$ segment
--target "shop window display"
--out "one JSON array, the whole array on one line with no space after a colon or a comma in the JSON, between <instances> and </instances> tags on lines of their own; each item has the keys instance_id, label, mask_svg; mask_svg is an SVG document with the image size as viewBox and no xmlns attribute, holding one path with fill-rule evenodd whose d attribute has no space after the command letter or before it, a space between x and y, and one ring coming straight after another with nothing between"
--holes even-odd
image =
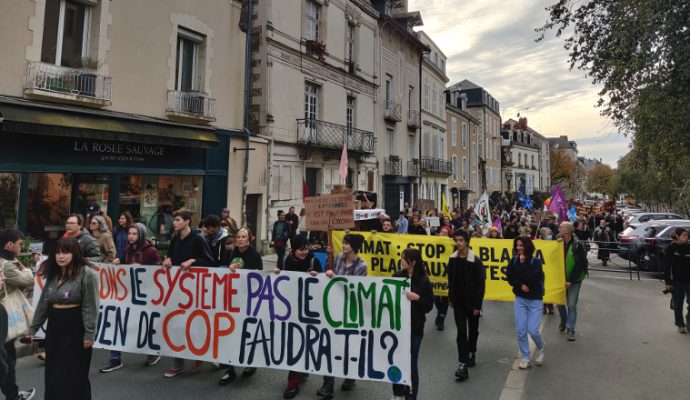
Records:
<instances>
[{"instance_id":1,"label":"shop window display","mask_svg":"<svg viewBox=\"0 0 690 400\"><path fill-rule=\"evenodd\" d=\"M193 213L192 226L198 225L201 219L201 198L203 187L203 178L196 176L151 176L147 175L137 176L132 176L122 176L120 182L120 211L129 211L133 216L135 221L144 223L149 229L152 238L159 242L165 242L169 240L173 230L172 226L173 212L184 207Z\"/></svg>"},{"instance_id":2,"label":"shop window display","mask_svg":"<svg viewBox=\"0 0 690 400\"><path fill-rule=\"evenodd\" d=\"M30 237L38 238L57 239L60 233L64 231L64 219L70 212L72 186L70 174L54 173L31 173L29 177L27 199L26 232Z\"/></svg>"},{"instance_id":3,"label":"shop window display","mask_svg":"<svg viewBox=\"0 0 690 400\"><path fill-rule=\"evenodd\" d=\"M15 173L0 173L0 230L17 226L18 203L20 180L20 175Z\"/></svg>"}]
</instances>

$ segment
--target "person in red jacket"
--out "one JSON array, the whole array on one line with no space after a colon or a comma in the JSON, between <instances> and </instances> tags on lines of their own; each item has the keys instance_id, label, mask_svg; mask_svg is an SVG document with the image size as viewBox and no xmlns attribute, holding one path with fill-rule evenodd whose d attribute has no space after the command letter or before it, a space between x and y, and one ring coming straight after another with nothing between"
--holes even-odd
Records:
<instances>
[{"instance_id":1,"label":"person in red jacket","mask_svg":"<svg viewBox=\"0 0 690 400\"><path fill-rule=\"evenodd\" d=\"M141 223L137 223L129 227L127 236L128 244L124 253L124 264L135 265L142 265L146 266L161 265L161 258L159 252L151 242L146 239L147 229L145 225ZM100 369L100 373L107 373L115 371L123 367L124 363L122 361L120 351L111 351L111 357L107 365ZM160 361L161 357L157 355L149 355L144 366L154 366Z\"/></svg>"}]
</instances>

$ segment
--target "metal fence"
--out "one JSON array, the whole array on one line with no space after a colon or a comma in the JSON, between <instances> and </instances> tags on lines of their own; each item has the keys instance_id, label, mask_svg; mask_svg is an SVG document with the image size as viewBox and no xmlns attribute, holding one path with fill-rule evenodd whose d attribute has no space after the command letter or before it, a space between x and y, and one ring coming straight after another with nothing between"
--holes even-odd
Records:
<instances>
[{"instance_id":1,"label":"metal fence","mask_svg":"<svg viewBox=\"0 0 690 400\"><path fill-rule=\"evenodd\" d=\"M168 90L167 111L170 112L188 114L193 116L197 116L208 119L215 118L215 99L209 97L207 93L195 91L189 92L173 90Z\"/></svg>"},{"instance_id":2,"label":"metal fence","mask_svg":"<svg viewBox=\"0 0 690 400\"><path fill-rule=\"evenodd\" d=\"M297 142L308 145L318 147L337 150L342 149L344 141L347 140L348 147L348 151L357 153L372 154L374 151L374 145L375 141L373 132L357 129L352 127L314 119L298 119L298 135Z\"/></svg>"},{"instance_id":3,"label":"metal fence","mask_svg":"<svg viewBox=\"0 0 690 400\"><path fill-rule=\"evenodd\" d=\"M36 89L44 91L89 97L99 100L107 101L111 101L111 77L97 74L95 70L70 68L42 62L29 62L27 74L26 89Z\"/></svg>"}]
</instances>

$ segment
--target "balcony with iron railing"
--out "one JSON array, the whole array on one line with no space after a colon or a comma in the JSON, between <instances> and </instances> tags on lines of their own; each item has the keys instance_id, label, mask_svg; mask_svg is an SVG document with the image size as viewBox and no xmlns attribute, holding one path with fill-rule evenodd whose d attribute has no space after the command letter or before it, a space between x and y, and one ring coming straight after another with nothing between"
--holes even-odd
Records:
<instances>
[{"instance_id":1,"label":"balcony with iron railing","mask_svg":"<svg viewBox=\"0 0 690 400\"><path fill-rule=\"evenodd\" d=\"M408 112L407 125L409 129L416 129L420 127L421 118L420 117L420 112L415 110L408 110Z\"/></svg>"},{"instance_id":2,"label":"balcony with iron railing","mask_svg":"<svg viewBox=\"0 0 690 400\"><path fill-rule=\"evenodd\" d=\"M344 141L347 140L347 144L348 152L363 154L373 154L375 150L375 137L373 132L358 129L348 126L319 120L309 119L297 119L298 128L297 131L298 135L297 139L297 143L311 147L338 150L342 149Z\"/></svg>"},{"instance_id":3,"label":"balcony with iron railing","mask_svg":"<svg viewBox=\"0 0 690 400\"><path fill-rule=\"evenodd\" d=\"M432 174L445 175L447 176L452 175L452 165L450 161L445 160L436 158L426 157L421 157L421 172L425 174Z\"/></svg>"},{"instance_id":4,"label":"balcony with iron railing","mask_svg":"<svg viewBox=\"0 0 690 400\"><path fill-rule=\"evenodd\" d=\"M30 61L28 65L27 76L24 88L24 93L27 97L52 100L64 103L97 106L106 106L111 104L111 77L98 74L96 70L83 68L71 68L42 62Z\"/></svg>"},{"instance_id":5,"label":"balcony with iron railing","mask_svg":"<svg viewBox=\"0 0 690 400\"><path fill-rule=\"evenodd\" d=\"M402 161L399 157L394 155L391 155L384 159L384 171L385 175L396 176L402 176Z\"/></svg>"},{"instance_id":6,"label":"balcony with iron railing","mask_svg":"<svg viewBox=\"0 0 690 400\"><path fill-rule=\"evenodd\" d=\"M421 169L420 160L415 158L407 162L408 171L407 174L409 176L419 176L421 173Z\"/></svg>"},{"instance_id":7,"label":"balcony with iron railing","mask_svg":"<svg viewBox=\"0 0 690 400\"><path fill-rule=\"evenodd\" d=\"M198 91L188 91L168 90L167 97L167 104L166 113L170 119L186 122L190 120L198 121L211 122L216 120L215 115L215 104L216 100L212 98L206 93Z\"/></svg>"},{"instance_id":8,"label":"balcony with iron railing","mask_svg":"<svg viewBox=\"0 0 690 400\"><path fill-rule=\"evenodd\" d=\"M394 122L398 122L402 121L401 104L393 101L385 101L384 118L389 121Z\"/></svg>"}]
</instances>

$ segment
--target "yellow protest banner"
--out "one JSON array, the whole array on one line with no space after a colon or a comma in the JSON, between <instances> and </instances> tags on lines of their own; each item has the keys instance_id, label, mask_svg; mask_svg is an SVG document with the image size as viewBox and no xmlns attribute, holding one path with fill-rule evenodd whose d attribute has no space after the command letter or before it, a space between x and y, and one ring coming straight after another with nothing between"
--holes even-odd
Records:
<instances>
[{"instance_id":1,"label":"yellow protest banner","mask_svg":"<svg viewBox=\"0 0 690 400\"><path fill-rule=\"evenodd\" d=\"M400 255L404 249L411 247L419 249L426 264L427 270L433 286L435 295L447 296L447 266L449 257L454 251L454 242L447 237L401 234L362 232L350 232L362 235L365 240L359 255L368 265L370 276L390 276L400 268ZM485 300L502 301L514 301L514 295L505 275L506 269L513 252L513 241L505 239L472 238L469 246L486 267L486 281ZM542 261L545 277L545 291L544 302L554 304L566 304L563 244L557 241L535 240L535 256ZM345 231L333 231L333 248L336 255L342 251L342 243Z\"/></svg>"}]
</instances>

